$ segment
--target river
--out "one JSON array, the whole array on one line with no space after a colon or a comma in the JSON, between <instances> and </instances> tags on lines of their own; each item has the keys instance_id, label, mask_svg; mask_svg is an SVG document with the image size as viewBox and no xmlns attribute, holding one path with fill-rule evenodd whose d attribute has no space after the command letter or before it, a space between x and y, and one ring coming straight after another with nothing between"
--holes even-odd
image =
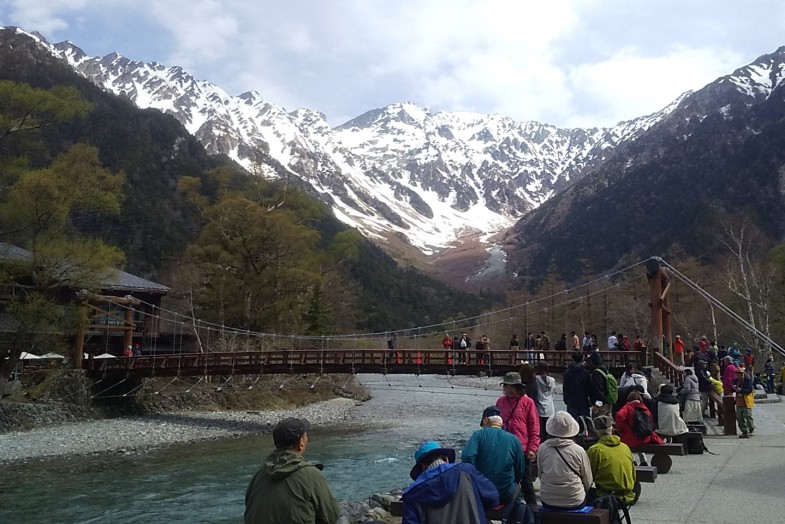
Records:
<instances>
[{"instance_id":1,"label":"river","mask_svg":"<svg viewBox=\"0 0 785 524\"><path fill-rule=\"evenodd\" d=\"M263 459L272 450L272 439L268 434L240 438L173 446L143 454L115 454L53 459L3 467L0 483L0 523L158 523L173 522L242 523L245 487ZM373 399L358 407L353 417L364 425L361 431L351 424L345 429L312 429L306 458L325 463L324 474L338 499L363 500L373 493L403 487L409 482L408 473L413 464L413 451L423 439L436 439L445 445L459 448L478 426L483 408L494 403L500 392L499 379L452 379L440 376L364 375L359 378L372 393Z\"/></svg>"}]
</instances>

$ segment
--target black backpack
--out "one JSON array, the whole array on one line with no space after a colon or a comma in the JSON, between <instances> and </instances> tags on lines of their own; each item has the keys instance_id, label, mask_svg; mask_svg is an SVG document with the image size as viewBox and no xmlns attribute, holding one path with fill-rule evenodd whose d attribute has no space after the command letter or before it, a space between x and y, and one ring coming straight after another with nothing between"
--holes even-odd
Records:
<instances>
[{"instance_id":1,"label":"black backpack","mask_svg":"<svg viewBox=\"0 0 785 524\"><path fill-rule=\"evenodd\" d=\"M521 498L517 498L506 507L503 512L502 524L535 524L535 516L531 509L524 502Z\"/></svg>"},{"instance_id":2,"label":"black backpack","mask_svg":"<svg viewBox=\"0 0 785 524\"><path fill-rule=\"evenodd\" d=\"M610 524L622 524L626 521L627 524L631 524L631 520L627 508L618 499L615 495L612 494L595 499L591 504L591 506L608 510L610 514Z\"/></svg>"},{"instance_id":3,"label":"black backpack","mask_svg":"<svg viewBox=\"0 0 785 524\"><path fill-rule=\"evenodd\" d=\"M638 406L634 406L633 415L632 430L635 435L643 438L649 436L655 429L652 417L643 407Z\"/></svg>"}]
</instances>

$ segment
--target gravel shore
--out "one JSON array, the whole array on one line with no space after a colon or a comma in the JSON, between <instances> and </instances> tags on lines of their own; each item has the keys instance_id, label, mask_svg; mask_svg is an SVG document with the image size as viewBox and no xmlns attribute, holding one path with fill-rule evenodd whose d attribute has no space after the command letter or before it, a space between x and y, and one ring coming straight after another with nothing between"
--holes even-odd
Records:
<instances>
[{"instance_id":1,"label":"gravel shore","mask_svg":"<svg viewBox=\"0 0 785 524\"><path fill-rule=\"evenodd\" d=\"M291 416L307 418L314 426L327 427L341 423L345 424L351 413L358 403L354 400L339 398L313 404L296 409L268 411L236 411L206 412L192 411L140 417L129 417L79 422L0 434L0 463L13 463L45 458L111 452L129 453L140 452L173 444L240 436L255 433L269 433L280 419Z\"/></svg>"}]
</instances>

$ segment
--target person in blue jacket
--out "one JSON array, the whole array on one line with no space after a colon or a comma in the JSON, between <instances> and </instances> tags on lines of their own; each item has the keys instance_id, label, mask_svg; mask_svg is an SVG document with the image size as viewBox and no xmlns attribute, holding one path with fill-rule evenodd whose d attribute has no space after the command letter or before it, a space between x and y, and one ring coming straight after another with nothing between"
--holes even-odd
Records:
<instances>
[{"instance_id":1,"label":"person in blue jacket","mask_svg":"<svg viewBox=\"0 0 785 524\"><path fill-rule=\"evenodd\" d=\"M469 463L455 463L455 449L443 448L435 441L426 441L415 452L415 465L409 474L414 481L402 493L403 513L402 524L487 524L484 508L491 508L499 505L499 495L495 485Z\"/></svg>"}]
</instances>

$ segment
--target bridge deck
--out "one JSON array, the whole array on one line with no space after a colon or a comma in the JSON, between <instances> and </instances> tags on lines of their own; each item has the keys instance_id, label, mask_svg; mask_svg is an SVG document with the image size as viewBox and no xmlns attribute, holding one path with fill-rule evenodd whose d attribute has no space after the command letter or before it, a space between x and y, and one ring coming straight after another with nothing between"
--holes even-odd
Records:
<instances>
[{"instance_id":1,"label":"bridge deck","mask_svg":"<svg viewBox=\"0 0 785 524\"><path fill-rule=\"evenodd\" d=\"M302 373L375 373L398 374L444 374L475 375L482 371L495 376L519 368L522 361L528 357L533 362L545 360L553 372L561 372L570 359L567 351L550 351L533 354L522 351L491 351L490 356L474 351L456 351L407 349L394 351L373 349L322 349L316 350L279 350L248 352L167 354L97 359L91 358L83 361L83 367L88 373L105 375L110 374L145 377L156 376L181 376ZM602 351L603 360L610 369L622 368L627 361L638 363L639 354L633 352L613 351Z\"/></svg>"}]
</instances>

